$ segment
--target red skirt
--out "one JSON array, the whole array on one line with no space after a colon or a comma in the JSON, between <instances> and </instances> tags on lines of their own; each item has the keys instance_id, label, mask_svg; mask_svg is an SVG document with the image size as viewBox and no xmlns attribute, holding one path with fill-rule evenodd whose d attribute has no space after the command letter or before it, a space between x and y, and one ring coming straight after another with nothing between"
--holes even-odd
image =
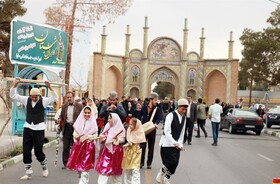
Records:
<instances>
[{"instance_id":1,"label":"red skirt","mask_svg":"<svg viewBox=\"0 0 280 184\"><path fill-rule=\"evenodd\" d=\"M110 175L121 175L122 173L122 168L123 150L122 145L113 145L113 153L110 152L105 145L104 145L100 153L96 166L96 171L100 174L109 176Z\"/></svg>"},{"instance_id":2,"label":"red skirt","mask_svg":"<svg viewBox=\"0 0 280 184\"><path fill-rule=\"evenodd\" d=\"M94 168L95 154L95 146L93 141L89 142L85 141L83 143L75 142L73 145L66 167L71 170L76 171L89 171L89 170Z\"/></svg>"}]
</instances>

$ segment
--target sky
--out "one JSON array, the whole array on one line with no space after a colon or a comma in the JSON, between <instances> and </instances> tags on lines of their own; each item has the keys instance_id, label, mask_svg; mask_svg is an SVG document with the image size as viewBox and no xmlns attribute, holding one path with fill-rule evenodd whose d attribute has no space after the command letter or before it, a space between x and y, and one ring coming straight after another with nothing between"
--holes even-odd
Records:
<instances>
[{"instance_id":1,"label":"sky","mask_svg":"<svg viewBox=\"0 0 280 184\"><path fill-rule=\"evenodd\" d=\"M100 50L102 27L106 24L107 42L106 52L109 54L124 55L125 51L125 41L126 25L130 25L131 40L130 45L130 49L137 48L143 50L143 31L145 16L148 17L149 34L148 39L149 43L155 39L162 36L166 36L175 39L182 47L183 39L184 18L188 18L187 28L189 29L188 36L188 51L194 51L199 53L201 28L205 28L205 51L204 55L205 59L224 59L228 57L228 41L231 30L233 33L234 46L233 57L242 60L241 50L242 52L242 46L239 39L244 29L249 28L255 31L260 31L270 25L265 21L277 7L276 1L280 3L280 0L274 0L274 2L267 0L133 0L132 5L128 10L126 14L115 19L115 24L108 24L106 20L97 23L83 33L75 31L74 36L79 40L74 42L72 60L72 77L86 87L88 63L93 52L99 52ZM37 23L45 23L45 18L43 12L54 0L43 1L41 0L25 0L25 6L28 12L20 19Z\"/></svg>"}]
</instances>

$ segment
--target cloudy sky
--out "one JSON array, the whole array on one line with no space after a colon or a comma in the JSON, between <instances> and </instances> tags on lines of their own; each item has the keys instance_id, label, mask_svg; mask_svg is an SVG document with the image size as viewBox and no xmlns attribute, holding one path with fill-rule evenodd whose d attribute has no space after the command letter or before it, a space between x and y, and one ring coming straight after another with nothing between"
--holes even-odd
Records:
<instances>
[{"instance_id":1,"label":"cloudy sky","mask_svg":"<svg viewBox=\"0 0 280 184\"><path fill-rule=\"evenodd\" d=\"M183 41L184 18L188 18L188 27L189 31L188 38L188 51L195 51L199 53L199 40L202 26L205 30L205 58L215 59L216 58L227 58L228 54L228 43L230 31L233 31L234 47L234 58L241 59L242 46L238 38L242 35L243 28L249 28L259 32L264 28L269 26L266 21L270 14L278 5L270 0L133 0L132 5L124 16L118 17L114 24L109 24L105 21L97 23L85 33L75 32L75 36L79 38L79 42L74 42L72 67L76 74L72 75L79 81L85 81L87 68L90 54L96 51L100 51L102 26L107 25L107 53L119 55L124 55L126 25L130 24L131 40L131 44L130 49L136 48L143 49L143 35L144 17L148 15L149 37L149 42L161 36L167 36L172 38L182 45ZM45 20L43 12L54 0L43 1L41 0L26 0L25 6L29 9L22 19L38 23L44 23ZM82 67L82 72L76 69L78 65ZM280 0L273 0L276 2L280 2Z\"/></svg>"}]
</instances>

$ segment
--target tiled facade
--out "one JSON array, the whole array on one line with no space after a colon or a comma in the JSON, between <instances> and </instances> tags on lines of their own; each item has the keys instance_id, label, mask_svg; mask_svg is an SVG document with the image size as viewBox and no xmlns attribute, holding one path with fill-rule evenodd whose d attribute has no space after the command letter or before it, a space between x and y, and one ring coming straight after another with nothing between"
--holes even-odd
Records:
<instances>
[{"instance_id":1,"label":"tiled facade","mask_svg":"<svg viewBox=\"0 0 280 184\"><path fill-rule=\"evenodd\" d=\"M147 32L148 28L146 23L144 29L143 51L139 49L129 49L129 36L129 27L126 36L126 42L125 46L128 51L124 56L119 56L107 54L104 45L106 45L106 39L105 28L103 29L101 52L95 52L93 58L93 68L90 69L93 80L92 92L88 92L98 98L107 98L109 91L116 90L120 97L124 95L133 97L144 98L148 96L151 90L152 83L161 81L173 84L173 95L176 99L185 98L190 94L195 100L200 97L205 98L208 104L214 103L215 98L219 98L223 101L234 104L237 100L238 70L238 59L232 59L232 53L233 49L232 32L229 41L229 57L226 59L204 59L204 30L202 28L200 53L192 52L187 52L187 47L183 45L183 49L177 41L169 37L160 37L156 38L147 44ZM184 35L184 44L187 42L187 36ZM185 24L184 34L188 31Z\"/></svg>"}]
</instances>

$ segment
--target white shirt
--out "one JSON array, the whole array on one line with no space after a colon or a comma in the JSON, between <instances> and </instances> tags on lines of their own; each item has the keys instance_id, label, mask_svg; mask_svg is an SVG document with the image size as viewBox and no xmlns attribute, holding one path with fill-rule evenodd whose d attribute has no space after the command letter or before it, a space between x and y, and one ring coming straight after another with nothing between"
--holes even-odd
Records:
<instances>
[{"instance_id":1,"label":"white shirt","mask_svg":"<svg viewBox=\"0 0 280 184\"><path fill-rule=\"evenodd\" d=\"M186 122L186 118L180 135L180 136L177 142L172 136L171 131L171 126L173 119L173 113L169 113L166 117L164 129L164 135L161 137L159 145L163 147L175 147L177 143L181 144L181 147L183 147L183 142L185 130ZM178 116L179 122L180 124L182 121L182 117L178 112L177 110L175 111Z\"/></svg>"},{"instance_id":2,"label":"white shirt","mask_svg":"<svg viewBox=\"0 0 280 184\"><path fill-rule=\"evenodd\" d=\"M223 111L222 106L216 103L212 105L211 105L209 109L209 115L211 115L211 121L213 122L220 123L221 119L221 115Z\"/></svg>"},{"instance_id":3,"label":"white shirt","mask_svg":"<svg viewBox=\"0 0 280 184\"><path fill-rule=\"evenodd\" d=\"M13 86L10 90L10 96L12 100L16 100L18 102L22 103L25 107L26 109L27 103L29 96L22 96L16 93L16 88L13 88ZM50 97L42 97L42 103L44 107L44 108L48 107L46 106L57 100L58 97L55 91L52 91L52 93ZM30 124L26 122L25 121L24 126L25 128L29 128L33 130L45 130L46 128L45 122L42 122L38 124L34 125L33 122ZM33 102L32 100L31 104L33 108L34 107L38 101L37 102Z\"/></svg>"},{"instance_id":4,"label":"white shirt","mask_svg":"<svg viewBox=\"0 0 280 184\"><path fill-rule=\"evenodd\" d=\"M74 122L73 121L74 107L74 102L71 106L69 103L67 110L66 123L68 123L73 124Z\"/></svg>"}]
</instances>

